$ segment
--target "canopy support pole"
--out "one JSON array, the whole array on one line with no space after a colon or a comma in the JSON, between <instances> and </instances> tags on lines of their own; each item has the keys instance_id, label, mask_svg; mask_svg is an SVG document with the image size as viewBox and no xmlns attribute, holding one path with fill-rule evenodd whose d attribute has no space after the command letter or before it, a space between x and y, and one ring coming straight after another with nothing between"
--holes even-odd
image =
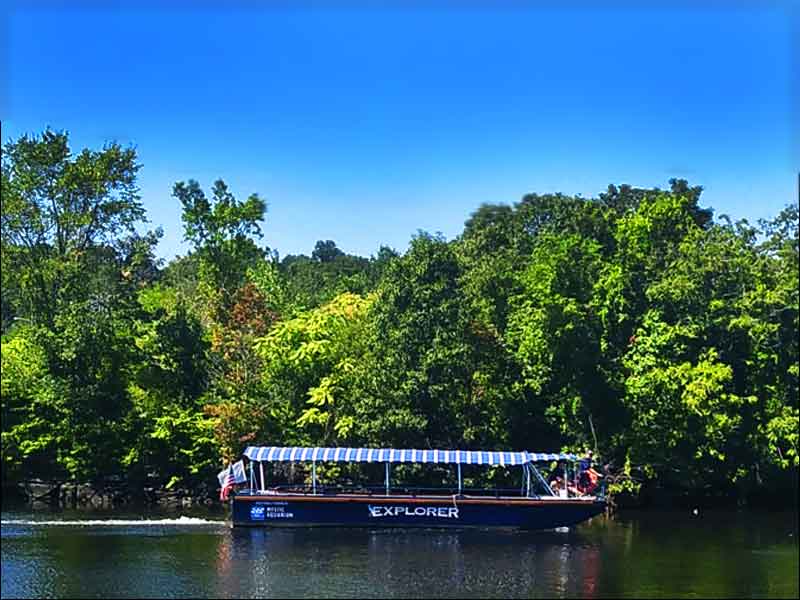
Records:
<instances>
[{"instance_id":1,"label":"canopy support pole","mask_svg":"<svg viewBox=\"0 0 800 600\"><path fill-rule=\"evenodd\" d=\"M315 461L312 461L312 494L316 495L316 465Z\"/></svg>"},{"instance_id":2,"label":"canopy support pole","mask_svg":"<svg viewBox=\"0 0 800 600\"><path fill-rule=\"evenodd\" d=\"M573 463L573 472L574 486L576 490L578 489L579 477L578 472L578 468Z\"/></svg>"},{"instance_id":3,"label":"canopy support pole","mask_svg":"<svg viewBox=\"0 0 800 600\"><path fill-rule=\"evenodd\" d=\"M530 465L526 465L526 497L530 497L531 493L531 486L530 469Z\"/></svg>"},{"instance_id":4,"label":"canopy support pole","mask_svg":"<svg viewBox=\"0 0 800 600\"><path fill-rule=\"evenodd\" d=\"M259 465L260 481L261 485L260 486L261 491L264 492L266 491L265 482L264 469L263 462L259 461Z\"/></svg>"},{"instance_id":5,"label":"canopy support pole","mask_svg":"<svg viewBox=\"0 0 800 600\"><path fill-rule=\"evenodd\" d=\"M249 461L250 481L250 490L251 492L255 490L254 479L254 474L253 461L251 460Z\"/></svg>"},{"instance_id":6,"label":"canopy support pole","mask_svg":"<svg viewBox=\"0 0 800 600\"><path fill-rule=\"evenodd\" d=\"M388 497L389 493L390 486L389 473L389 462L385 463L385 482L386 494Z\"/></svg>"},{"instance_id":7,"label":"canopy support pole","mask_svg":"<svg viewBox=\"0 0 800 600\"><path fill-rule=\"evenodd\" d=\"M551 496L555 495L552 489L545 479L541 474L534 464L530 464L528 468L533 471L533 472L542 484L544 488Z\"/></svg>"},{"instance_id":8,"label":"canopy support pole","mask_svg":"<svg viewBox=\"0 0 800 600\"><path fill-rule=\"evenodd\" d=\"M461 495L462 493L462 479L461 464L459 463L457 464L458 476L458 494Z\"/></svg>"}]
</instances>

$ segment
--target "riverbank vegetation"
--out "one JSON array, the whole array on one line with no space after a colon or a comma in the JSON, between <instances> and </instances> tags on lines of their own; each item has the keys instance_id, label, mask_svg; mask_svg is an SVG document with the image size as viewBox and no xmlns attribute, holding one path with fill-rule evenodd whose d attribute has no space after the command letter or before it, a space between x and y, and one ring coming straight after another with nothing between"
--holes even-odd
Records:
<instances>
[{"instance_id":1,"label":"riverbank vegetation","mask_svg":"<svg viewBox=\"0 0 800 600\"><path fill-rule=\"evenodd\" d=\"M217 471L250 444L597 451L618 490L658 486L686 491L714 491L744 499L753 493L796 494L798 464L798 204L791 204L770 220L755 224L733 220L701 207L701 188L673 179L666 190L611 185L595 198L528 194L515 204L486 204L476 208L455 240L419 231L404 254L383 246L370 258L348 255L332 241L319 241L309 255L281 257L263 237L258 223L269 217L265 200L255 193L242 200L219 179L209 191L190 180L175 183L171 198L182 207L183 232L192 250L165 263L155 255L161 229L150 229L136 183L139 167L135 150L111 143L99 150L71 151L67 134L50 131L6 142L2 159L2 473L4 486L28 478L87 481L117 476L135 485L155 478L168 487L215 483Z\"/></svg>"}]
</instances>

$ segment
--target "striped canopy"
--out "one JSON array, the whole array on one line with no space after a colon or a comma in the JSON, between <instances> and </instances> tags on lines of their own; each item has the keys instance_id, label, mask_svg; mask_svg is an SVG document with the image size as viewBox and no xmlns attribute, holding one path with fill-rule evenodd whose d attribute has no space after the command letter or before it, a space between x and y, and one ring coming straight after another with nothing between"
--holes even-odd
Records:
<instances>
[{"instance_id":1,"label":"striped canopy","mask_svg":"<svg viewBox=\"0 0 800 600\"><path fill-rule=\"evenodd\" d=\"M522 452L471 451L457 450L429 450L399 449L300 447L256 447L252 446L245 449L244 456L253 461L260 462L282 462L286 461L307 462L367 462L390 463L433 463L513 466L531 462L563 460L575 460L575 455L567 454L549 454Z\"/></svg>"}]
</instances>

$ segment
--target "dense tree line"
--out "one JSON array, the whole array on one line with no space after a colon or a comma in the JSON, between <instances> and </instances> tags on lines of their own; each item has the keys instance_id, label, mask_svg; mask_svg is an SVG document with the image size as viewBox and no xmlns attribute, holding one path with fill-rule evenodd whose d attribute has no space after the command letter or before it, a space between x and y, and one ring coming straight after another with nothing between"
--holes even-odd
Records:
<instances>
[{"instance_id":1,"label":"dense tree line","mask_svg":"<svg viewBox=\"0 0 800 600\"><path fill-rule=\"evenodd\" d=\"M91 480L116 475L133 482L156 478L171 486L208 480L250 442L277 445L328 445L598 451L620 489L644 483L699 490L711 487L739 493L796 486L798 463L798 205L790 205L772 220L753 225L720 217L699 205L702 189L674 179L667 190L611 186L596 198L528 194L515 204L486 204L473 211L460 236L451 241L420 231L403 255L385 246L370 258L347 255L332 240L320 240L310 255L283 257L263 244L260 226L267 204L256 194L239 201L221 179L207 195L195 181L175 183L172 196L182 207L184 233L192 251L165 264L154 253L162 231L144 231L146 216L135 181L139 166L135 151L116 144L72 154L66 134L49 131L7 142L2 159L2 462L4 484L29 477Z\"/></svg>"}]
</instances>

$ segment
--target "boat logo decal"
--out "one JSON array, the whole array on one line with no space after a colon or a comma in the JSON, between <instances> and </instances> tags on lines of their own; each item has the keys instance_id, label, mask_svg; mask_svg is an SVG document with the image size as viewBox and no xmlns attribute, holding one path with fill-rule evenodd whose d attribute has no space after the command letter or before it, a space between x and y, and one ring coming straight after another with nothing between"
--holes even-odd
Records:
<instances>
[{"instance_id":1,"label":"boat logo decal","mask_svg":"<svg viewBox=\"0 0 800 600\"><path fill-rule=\"evenodd\" d=\"M402 506L392 506L368 505L370 517L396 517L400 516L419 517L450 518L459 519L459 509L456 507L430 507L420 506L416 507Z\"/></svg>"},{"instance_id":2,"label":"boat logo decal","mask_svg":"<svg viewBox=\"0 0 800 600\"><path fill-rule=\"evenodd\" d=\"M250 511L251 520L255 520L262 521L268 519L294 519L294 513L289 510L286 502L265 502L251 506Z\"/></svg>"}]
</instances>

